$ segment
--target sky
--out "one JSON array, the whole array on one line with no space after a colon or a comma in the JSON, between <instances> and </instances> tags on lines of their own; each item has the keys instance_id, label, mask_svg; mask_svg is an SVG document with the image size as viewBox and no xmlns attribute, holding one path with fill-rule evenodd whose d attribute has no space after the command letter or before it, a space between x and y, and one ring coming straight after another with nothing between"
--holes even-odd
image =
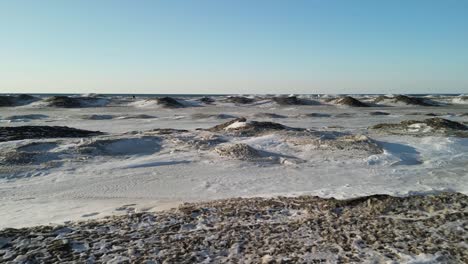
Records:
<instances>
[{"instance_id":1,"label":"sky","mask_svg":"<svg viewBox=\"0 0 468 264\"><path fill-rule=\"evenodd\" d=\"M78 0L74 1L52 0L0 0L0 93L181 93L185 94L204 93L214 94L243 93L468 93L468 0L425 1L307 0L160 0Z\"/></svg>"}]
</instances>

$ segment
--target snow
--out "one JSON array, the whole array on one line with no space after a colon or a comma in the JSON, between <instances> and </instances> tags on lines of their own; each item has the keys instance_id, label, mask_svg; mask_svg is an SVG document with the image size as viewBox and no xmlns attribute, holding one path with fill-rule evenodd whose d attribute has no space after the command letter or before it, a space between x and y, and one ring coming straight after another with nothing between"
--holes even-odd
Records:
<instances>
[{"instance_id":1,"label":"snow","mask_svg":"<svg viewBox=\"0 0 468 264\"><path fill-rule=\"evenodd\" d=\"M379 123L397 123L406 119L425 119L424 115L408 116L411 112L432 113L454 113L450 120L463 122L468 120L459 113L466 113L466 105L450 105L438 107L385 107L390 116L371 116L367 113L383 109L371 107L367 109L341 108L331 105L316 105L280 107L274 104L235 106L231 104L218 102L213 105L172 109L138 107L144 99L133 105L123 104L110 107L70 109L26 107L0 108L0 117L16 115L44 115L48 118L28 120L27 125L69 126L83 129L104 131L108 135L86 139L62 139L26 140L0 143L1 151L18 148L22 151L37 152L45 158L55 158L44 165L28 167L25 171L0 166L0 227L18 227L61 222L72 220L83 220L127 213L116 209L128 204L135 204L135 211L151 211L169 208L183 202L210 200L219 198L310 194L325 197L347 198L380 193L398 195L444 191L456 191L468 194L468 138L428 136L424 137L391 135L374 133L366 128ZM266 108L270 112L289 117L272 121L291 127L301 127L319 131L336 131L375 139L384 151L380 154L366 154L336 150L320 150L312 145L289 143L284 136L277 133L251 137L227 138L230 143L243 143L272 155L278 155L280 163L253 162L222 158L213 151L203 151L156 135L148 136L141 132L161 128L188 129L187 137L198 135L197 128L208 128L226 121L211 118L201 119L191 119L192 114L228 114L234 116L249 116L256 112L265 112ZM301 115L320 112L332 115L326 118L295 118ZM85 115L112 115L113 119L91 120L81 119ZM139 115L157 116L157 119L116 118ZM25 126L24 122L3 122L4 126ZM226 129L235 129L244 126L246 122L236 122ZM341 113L354 114L346 118L332 118ZM415 125L414 129L425 129ZM81 153L84 148L90 152Z\"/></svg>"},{"instance_id":2,"label":"snow","mask_svg":"<svg viewBox=\"0 0 468 264\"><path fill-rule=\"evenodd\" d=\"M431 255L433 254L421 254L413 256L400 254L401 257L404 262L404 263L411 264L434 264L441 263L441 259L439 254Z\"/></svg>"},{"instance_id":3,"label":"snow","mask_svg":"<svg viewBox=\"0 0 468 264\"><path fill-rule=\"evenodd\" d=\"M226 127L225 130L231 130L241 128L247 126L247 122L243 122L237 121L239 122L236 122Z\"/></svg>"},{"instance_id":4,"label":"snow","mask_svg":"<svg viewBox=\"0 0 468 264\"><path fill-rule=\"evenodd\" d=\"M408 131L411 132L419 132L426 133L431 131L432 129L431 127L426 125L427 124L421 123L416 123L408 126Z\"/></svg>"},{"instance_id":5,"label":"snow","mask_svg":"<svg viewBox=\"0 0 468 264\"><path fill-rule=\"evenodd\" d=\"M466 96L462 97L460 97L452 99L452 103L457 104L468 104L468 97Z\"/></svg>"}]
</instances>

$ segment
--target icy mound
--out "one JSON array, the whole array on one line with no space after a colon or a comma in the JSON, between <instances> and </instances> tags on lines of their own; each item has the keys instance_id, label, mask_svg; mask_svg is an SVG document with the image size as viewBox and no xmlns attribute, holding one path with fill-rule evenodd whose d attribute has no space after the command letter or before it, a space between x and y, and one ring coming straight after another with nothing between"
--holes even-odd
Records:
<instances>
[{"instance_id":1,"label":"icy mound","mask_svg":"<svg viewBox=\"0 0 468 264\"><path fill-rule=\"evenodd\" d=\"M431 99L423 98L411 97L404 95L396 95L398 96L391 97L385 96L381 96L377 97L374 101L375 103L392 104L407 105L428 106L435 106L438 104L437 103L430 100Z\"/></svg>"},{"instance_id":2,"label":"icy mound","mask_svg":"<svg viewBox=\"0 0 468 264\"><path fill-rule=\"evenodd\" d=\"M209 97L203 97L199 99L198 100L198 101L206 104L211 104L215 102L215 100L213 98Z\"/></svg>"},{"instance_id":3,"label":"icy mound","mask_svg":"<svg viewBox=\"0 0 468 264\"><path fill-rule=\"evenodd\" d=\"M237 144L233 144L218 146L220 147L215 148L215 151L221 156L237 159L244 160L253 160L258 159L262 157L259 151L253 148L246 144L243 144L239 143Z\"/></svg>"},{"instance_id":4,"label":"icy mound","mask_svg":"<svg viewBox=\"0 0 468 264\"><path fill-rule=\"evenodd\" d=\"M47 106L51 107L68 108L94 107L102 107L107 105L111 101L105 98L91 97L78 97L58 96L54 96L44 100Z\"/></svg>"},{"instance_id":5,"label":"icy mound","mask_svg":"<svg viewBox=\"0 0 468 264\"><path fill-rule=\"evenodd\" d=\"M20 95L13 96L7 95L8 96L3 95L0 95L0 107L9 107L26 105L39 100L39 98L24 94Z\"/></svg>"},{"instance_id":6,"label":"icy mound","mask_svg":"<svg viewBox=\"0 0 468 264\"><path fill-rule=\"evenodd\" d=\"M0 165L26 165L35 163L37 160L37 153L33 152L17 152L14 151L10 152L4 152L0 154Z\"/></svg>"},{"instance_id":7,"label":"icy mound","mask_svg":"<svg viewBox=\"0 0 468 264\"><path fill-rule=\"evenodd\" d=\"M177 99L170 97L163 97L159 98L154 98L146 99L142 101L138 101L131 104L140 107L147 107L156 105L163 108L167 108L171 109L178 108L182 108L188 106L188 103L184 102L183 100Z\"/></svg>"},{"instance_id":8,"label":"icy mound","mask_svg":"<svg viewBox=\"0 0 468 264\"><path fill-rule=\"evenodd\" d=\"M215 148L215 152L219 154L220 156L244 161L258 162L279 163L286 165L292 165L303 162L302 161L294 157L285 156L256 149L246 144L242 143L236 143L234 144L224 144L219 146Z\"/></svg>"},{"instance_id":9,"label":"icy mound","mask_svg":"<svg viewBox=\"0 0 468 264\"><path fill-rule=\"evenodd\" d=\"M287 96L283 96L281 97L273 97L272 100L278 104L281 105L300 105L302 104L301 100L296 97L297 96L293 96L285 97Z\"/></svg>"},{"instance_id":10,"label":"icy mound","mask_svg":"<svg viewBox=\"0 0 468 264\"><path fill-rule=\"evenodd\" d=\"M16 127L0 127L0 142L7 141L29 139L54 138L65 138L88 137L103 134L102 132L96 131L90 131L67 127L53 126L20 126Z\"/></svg>"},{"instance_id":11,"label":"icy mound","mask_svg":"<svg viewBox=\"0 0 468 264\"><path fill-rule=\"evenodd\" d=\"M372 129L384 131L395 134L423 135L441 135L439 134L466 137L468 136L467 132L468 127L463 124L445 119L441 118L432 118L421 121L413 120L406 120L401 122L397 124L379 124L372 127Z\"/></svg>"},{"instance_id":12,"label":"icy mound","mask_svg":"<svg viewBox=\"0 0 468 264\"><path fill-rule=\"evenodd\" d=\"M90 259L97 263L134 262L179 263L187 260L192 263L369 263L466 263L466 214L467 196L459 193L442 193L437 195L402 197L376 195L347 200L326 199L312 196L237 199L219 200L209 202L183 204L177 209L154 213L144 212L93 221L71 222L61 226L41 226L19 229L5 229L0 232L2 238L3 260L7 262L27 256L31 263L56 263L71 262L88 263Z\"/></svg>"},{"instance_id":13,"label":"icy mound","mask_svg":"<svg viewBox=\"0 0 468 264\"><path fill-rule=\"evenodd\" d=\"M335 139L324 139L319 141L317 146L321 149L330 149L328 148L339 150L347 151L349 152L360 151L371 154L379 154L383 153L383 149L373 140L366 136L362 135L351 135L339 137Z\"/></svg>"},{"instance_id":14,"label":"icy mound","mask_svg":"<svg viewBox=\"0 0 468 264\"><path fill-rule=\"evenodd\" d=\"M284 130L291 131L298 131L302 129L288 127L278 123L272 122L248 121L244 118L238 118L211 128L207 131L227 133L232 134L238 136L253 136L271 132Z\"/></svg>"},{"instance_id":15,"label":"icy mound","mask_svg":"<svg viewBox=\"0 0 468 264\"><path fill-rule=\"evenodd\" d=\"M98 139L90 141L85 141L77 146L77 150L79 153L106 156L138 155L143 155L152 154L160 150L160 139L157 137L143 137L139 138L132 138L110 139Z\"/></svg>"},{"instance_id":16,"label":"icy mound","mask_svg":"<svg viewBox=\"0 0 468 264\"><path fill-rule=\"evenodd\" d=\"M81 107L81 102L79 98L74 98L66 96L53 96L53 97L45 99L44 101L47 103L47 106L55 107L72 108L76 108Z\"/></svg>"},{"instance_id":17,"label":"icy mound","mask_svg":"<svg viewBox=\"0 0 468 264\"><path fill-rule=\"evenodd\" d=\"M334 102L336 104L341 105L353 107L369 107L369 105L358 100L350 96L344 96L346 97L336 99L331 102Z\"/></svg>"},{"instance_id":18,"label":"icy mound","mask_svg":"<svg viewBox=\"0 0 468 264\"><path fill-rule=\"evenodd\" d=\"M25 171L54 166L58 164L56 164L51 162L59 159L59 153L49 152L51 150L57 147L59 145L54 142L34 142L16 147L5 147L1 153L0 151L0 166L8 167L15 166L17 171ZM15 178L20 178L23 176L10 174L11 175L2 175L0 174L0 178L6 178L10 179ZM39 167L38 165L44 165Z\"/></svg>"},{"instance_id":19,"label":"icy mound","mask_svg":"<svg viewBox=\"0 0 468 264\"><path fill-rule=\"evenodd\" d=\"M241 118L237 118L232 120L215 126L207 130L214 132L218 132L222 131L226 128L235 123L241 122L245 122L247 121L246 118L242 117Z\"/></svg>"},{"instance_id":20,"label":"icy mound","mask_svg":"<svg viewBox=\"0 0 468 264\"><path fill-rule=\"evenodd\" d=\"M238 104L250 104L256 101L254 99L240 96L228 96L224 101L226 102Z\"/></svg>"},{"instance_id":21,"label":"icy mound","mask_svg":"<svg viewBox=\"0 0 468 264\"><path fill-rule=\"evenodd\" d=\"M222 144L215 148L215 152L219 154L220 156L244 161L257 162L263 163L264 162L273 164L292 165L296 165L304 162L304 161L296 157L256 149L247 144L243 143L235 143L233 144Z\"/></svg>"},{"instance_id":22,"label":"icy mound","mask_svg":"<svg viewBox=\"0 0 468 264\"><path fill-rule=\"evenodd\" d=\"M468 104L468 96L460 96L452 99L452 103L457 104Z\"/></svg>"},{"instance_id":23,"label":"icy mound","mask_svg":"<svg viewBox=\"0 0 468 264\"><path fill-rule=\"evenodd\" d=\"M41 152L37 151L36 152L16 151L5 152L0 154L0 166L22 166L35 165L35 166L39 165L52 166L57 164L48 163L58 159L58 154L56 153ZM31 168L26 167L22 167L22 169L31 170ZM8 176L7 176L7 178L13 178Z\"/></svg>"},{"instance_id":24,"label":"icy mound","mask_svg":"<svg viewBox=\"0 0 468 264\"><path fill-rule=\"evenodd\" d=\"M28 114L26 115L13 115L5 118L4 120L11 122L27 122L33 120L37 120L49 118L48 117L47 115L37 114Z\"/></svg>"},{"instance_id":25,"label":"icy mound","mask_svg":"<svg viewBox=\"0 0 468 264\"><path fill-rule=\"evenodd\" d=\"M315 101L313 101L309 99L299 98L296 96L280 96L278 97L273 97L271 100L276 103L283 106L302 105L318 105L319 103Z\"/></svg>"},{"instance_id":26,"label":"icy mound","mask_svg":"<svg viewBox=\"0 0 468 264\"><path fill-rule=\"evenodd\" d=\"M88 97L92 98L103 97L103 95L94 93L84 93L86 94L82 94L81 97Z\"/></svg>"},{"instance_id":27,"label":"icy mound","mask_svg":"<svg viewBox=\"0 0 468 264\"><path fill-rule=\"evenodd\" d=\"M182 105L182 107L198 107L203 106L205 105L196 100L186 99L175 99L178 103ZM172 105L172 101L170 104ZM179 107L181 106L177 106L175 107ZM166 103L161 103L164 104ZM162 99L161 97L160 99ZM169 108L171 108L170 106Z\"/></svg>"},{"instance_id":28,"label":"icy mound","mask_svg":"<svg viewBox=\"0 0 468 264\"><path fill-rule=\"evenodd\" d=\"M202 133L196 134L191 133L179 134L174 133L168 134L163 134L173 143L174 143L177 148L182 147L186 147L198 150L208 150L213 148L222 143L228 142L225 138L219 135L213 134L209 132L203 131Z\"/></svg>"},{"instance_id":29,"label":"icy mound","mask_svg":"<svg viewBox=\"0 0 468 264\"><path fill-rule=\"evenodd\" d=\"M341 135L340 133L326 132L314 132L312 135L306 135L290 136L285 140L297 146L302 147L312 146L313 149L317 150L321 150L342 151L347 153L371 155L384 153L382 147L369 137L362 135Z\"/></svg>"}]
</instances>

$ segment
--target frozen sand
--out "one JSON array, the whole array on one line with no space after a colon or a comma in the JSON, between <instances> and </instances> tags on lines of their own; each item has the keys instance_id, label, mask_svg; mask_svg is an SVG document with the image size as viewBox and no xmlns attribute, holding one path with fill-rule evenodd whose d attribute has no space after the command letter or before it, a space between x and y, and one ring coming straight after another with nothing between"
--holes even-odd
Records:
<instances>
[{"instance_id":1,"label":"frozen sand","mask_svg":"<svg viewBox=\"0 0 468 264\"><path fill-rule=\"evenodd\" d=\"M411 196L405 198L377 195L348 200L325 199L311 196L290 197L229 199L182 205L176 210L170 210L154 213L140 213L91 221L71 222L61 226L39 226L21 229L6 229L0 231L1 258L5 261L18 261L26 259L30 262L118 263L332 263L465 263L468 256L466 249L466 219L468 196L457 193L442 193L435 195Z\"/></svg>"}]
</instances>

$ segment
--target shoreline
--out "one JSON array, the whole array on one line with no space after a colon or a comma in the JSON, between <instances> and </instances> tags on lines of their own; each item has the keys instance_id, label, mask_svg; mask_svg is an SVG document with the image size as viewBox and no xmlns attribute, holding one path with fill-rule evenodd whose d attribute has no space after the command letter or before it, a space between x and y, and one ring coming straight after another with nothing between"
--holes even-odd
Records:
<instances>
[{"instance_id":1,"label":"shoreline","mask_svg":"<svg viewBox=\"0 0 468 264\"><path fill-rule=\"evenodd\" d=\"M66 200L55 201L47 200L36 201L31 200L30 208L32 213L40 211L42 216L35 215L31 217L25 217L18 219L15 214L8 217L3 216L4 221L0 224L0 230L11 228L17 229L28 228L32 228L40 226L57 226L80 222L105 220L114 217L119 217L137 213L158 213L166 211L175 210L186 204L196 205L197 204L207 204L238 199L242 199L246 200L287 198L292 199L300 197L315 197L321 199L328 200L333 199L343 201L357 199L374 196L389 196L397 198L402 198L416 196L425 196L436 195L446 193L458 193L464 195L468 195L468 193L462 192L443 190L433 190L429 191L418 191L399 194L391 193L381 193L357 195L338 197L332 193L322 194L318 192L281 193L261 194L209 199L185 200L156 200L149 198L97 198ZM10 207L8 203L3 203L0 207L4 210L13 210L14 202Z\"/></svg>"}]
</instances>

